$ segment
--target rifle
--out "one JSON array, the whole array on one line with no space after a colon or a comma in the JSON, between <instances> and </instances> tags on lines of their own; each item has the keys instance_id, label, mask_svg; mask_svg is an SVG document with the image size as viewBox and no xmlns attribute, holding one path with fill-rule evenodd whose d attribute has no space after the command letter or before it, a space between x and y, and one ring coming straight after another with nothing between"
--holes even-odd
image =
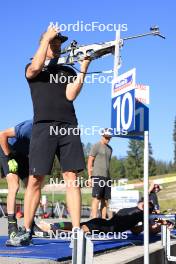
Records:
<instances>
[{"instance_id":1,"label":"rifle","mask_svg":"<svg viewBox=\"0 0 176 264\"><path fill-rule=\"evenodd\" d=\"M61 55L65 55L62 57L50 60L47 60L45 63L46 67L47 65L58 64L64 64L73 65L77 62L84 60L86 58L90 58L88 59L93 60L109 55L113 55L115 51L115 45L117 45L117 43L115 40L113 41L104 42L91 44L87 45L78 45L78 42L75 40L73 40L68 47L61 51ZM150 28L150 32L121 39L120 39L118 44L120 48L124 46L124 41L132 39L146 36L151 35L158 36L162 38L166 38L160 34L159 27L155 26Z\"/></svg>"},{"instance_id":2,"label":"rifle","mask_svg":"<svg viewBox=\"0 0 176 264\"><path fill-rule=\"evenodd\" d=\"M149 219L154 221L158 223L165 224L171 223L171 224L175 225L176 221L176 215L174 214L150 214Z\"/></svg>"}]
</instances>

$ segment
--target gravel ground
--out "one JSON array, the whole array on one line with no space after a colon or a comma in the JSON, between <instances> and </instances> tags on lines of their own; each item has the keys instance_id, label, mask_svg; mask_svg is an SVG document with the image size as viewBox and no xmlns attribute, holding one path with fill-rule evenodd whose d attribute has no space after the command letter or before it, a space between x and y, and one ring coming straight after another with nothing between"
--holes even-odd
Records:
<instances>
[{"instance_id":1,"label":"gravel ground","mask_svg":"<svg viewBox=\"0 0 176 264\"><path fill-rule=\"evenodd\" d=\"M7 235L8 231L7 224L7 218L2 217L1 219L0 217L0 236L5 235ZM63 220L64 221L70 221L70 219L57 219L59 218L52 219L54 218L46 219L40 219L38 218L35 220L37 224L39 222L42 220L43 220L50 223L58 222ZM18 223L21 227L23 224L24 219L22 218L20 219L18 219Z\"/></svg>"}]
</instances>

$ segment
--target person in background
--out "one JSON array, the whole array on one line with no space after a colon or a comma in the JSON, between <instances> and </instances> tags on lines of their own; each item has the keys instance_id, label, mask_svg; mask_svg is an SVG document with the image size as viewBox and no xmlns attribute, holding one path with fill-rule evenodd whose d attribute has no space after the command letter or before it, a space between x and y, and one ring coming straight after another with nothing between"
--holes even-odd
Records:
<instances>
[{"instance_id":1,"label":"person in background","mask_svg":"<svg viewBox=\"0 0 176 264\"><path fill-rule=\"evenodd\" d=\"M105 219L107 214L108 200L111 199L111 182L109 168L110 170L110 164L112 153L112 149L109 143L112 137L110 132L108 128L107 128L103 130L103 131L101 139L99 142L92 146L88 159L88 166L89 186L92 186L92 210L91 217L96 219L98 210L99 203L101 203L101 217Z\"/></svg>"},{"instance_id":2,"label":"person in background","mask_svg":"<svg viewBox=\"0 0 176 264\"><path fill-rule=\"evenodd\" d=\"M155 211L155 212L159 214L160 212L160 208L158 200L158 198L157 194L161 189L160 185L158 184L151 183L149 190L149 200L153 203Z\"/></svg>"},{"instance_id":3,"label":"person in background","mask_svg":"<svg viewBox=\"0 0 176 264\"><path fill-rule=\"evenodd\" d=\"M17 233L18 229L15 211L16 205L16 197L19 187L19 180L21 179L26 186L28 180L29 172L29 160L28 156L29 152L29 147L32 129L33 124L33 120L28 120L13 126L15 127L8 128L0 132L0 162L2 169L2 175L6 177L7 182L8 186L7 205L8 223L8 232L9 238L14 237Z\"/></svg>"}]
</instances>

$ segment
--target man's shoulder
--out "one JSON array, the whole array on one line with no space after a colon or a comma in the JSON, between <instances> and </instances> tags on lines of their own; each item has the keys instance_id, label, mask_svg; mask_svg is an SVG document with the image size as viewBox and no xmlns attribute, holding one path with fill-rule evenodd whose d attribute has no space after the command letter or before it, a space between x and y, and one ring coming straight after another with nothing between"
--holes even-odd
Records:
<instances>
[{"instance_id":1,"label":"man's shoulder","mask_svg":"<svg viewBox=\"0 0 176 264\"><path fill-rule=\"evenodd\" d=\"M94 143L92 147L95 148L99 148L101 146L101 142L96 142L95 145Z\"/></svg>"},{"instance_id":2,"label":"man's shoulder","mask_svg":"<svg viewBox=\"0 0 176 264\"><path fill-rule=\"evenodd\" d=\"M29 66L30 64L31 66L31 62L30 62L25 65L25 69L26 71Z\"/></svg>"},{"instance_id":3,"label":"man's shoulder","mask_svg":"<svg viewBox=\"0 0 176 264\"><path fill-rule=\"evenodd\" d=\"M25 67L25 74L26 76L26 72L28 68L31 64L30 62L26 64Z\"/></svg>"},{"instance_id":4,"label":"man's shoulder","mask_svg":"<svg viewBox=\"0 0 176 264\"><path fill-rule=\"evenodd\" d=\"M93 156L97 154L100 148L99 142L96 143L91 146L90 155L91 156Z\"/></svg>"}]
</instances>

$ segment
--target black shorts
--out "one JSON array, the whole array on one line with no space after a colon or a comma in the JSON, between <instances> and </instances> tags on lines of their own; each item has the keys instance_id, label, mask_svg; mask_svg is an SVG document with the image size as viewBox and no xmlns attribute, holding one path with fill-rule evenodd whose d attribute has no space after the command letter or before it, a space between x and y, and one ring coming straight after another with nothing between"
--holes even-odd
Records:
<instances>
[{"instance_id":1,"label":"black shorts","mask_svg":"<svg viewBox=\"0 0 176 264\"><path fill-rule=\"evenodd\" d=\"M17 161L18 165L18 172L16 173L20 178L22 181L25 177L26 179L29 175L29 159L28 157L21 154L17 154L15 160ZM6 177L10 172L9 173L8 160L6 156L5 156L3 151L1 147L0 148L0 164L2 173L2 177Z\"/></svg>"},{"instance_id":2,"label":"black shorts","mask_svg":"<svg viewBox=\"0 0 176 264\"><path fill-rule=\"evenodd\" d=\"M97 197L95 198L100 199L102 198L106 200L111 199L111 180L108 178L106 178L102 176L92 176L92 197Z\"/></svg>"},{"instance_id":3,"label":"black shorts","mask_svg":"<svg viewBox=\"0 0 176 264\"><path fill-rule=\"evenodd\" d=\"M80 132L77 127L77 125L71 125L66 123L54 122L41 122L33 125L32 134L30 145L29 162L30 174L39 176L44 175L50 175L52 168L54 159L56 154L59 160L62 172L70 171L79 172L85 169L85 163L83 149L82 144L80 138Z\"/></svg>"}]
</instances>

